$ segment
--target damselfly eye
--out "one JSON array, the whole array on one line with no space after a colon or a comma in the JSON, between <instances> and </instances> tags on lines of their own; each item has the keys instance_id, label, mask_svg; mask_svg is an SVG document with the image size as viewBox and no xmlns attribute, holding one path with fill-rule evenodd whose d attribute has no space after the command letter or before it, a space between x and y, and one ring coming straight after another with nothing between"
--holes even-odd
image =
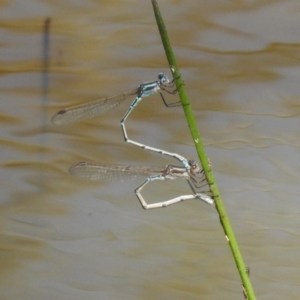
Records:
<instances>
[{"instance_id":1,"label":"damselfly eye","mask_svg":"<svg viewBox=\"0 0 300 300\"><path fill-rule=\"evenodd\" d=\"M202 170L194 160L189 160L188 163L191 169L191 172L195 175L200 174L198 175L202 174Z\"/></svg>"},{"instance_id":2,"label":"damselfly eye","mask_svg":"<svg viewBox=\"0 0 300 300\"><path fill-rule=\"evenodd\" d=\"M194 168L196 164L194 160L189 160L188 162L189 166L193 168L193 166Z\"/></svg>"},{"instance_id":3,"label":"damselfly eye","mask_svg":"<svg viewBox=\"0 0 300 300\"><path fill-rule=\"evenodd\" d=\"M169 83L169 79L167 78L168 77L163 74L164 73L159 73L158 77L160 84L165 84Z\"/></svg>"},{"instance_id":4,"label":"damselfly eye","mask_svg":"<svg viewBox=\"0 0 300 300\"><path fill-rule=\"evenodd\" d=\"M163 73L159 73L158 75L158 79L161 81L165 76Z\"/></svg>"}]
</instances>

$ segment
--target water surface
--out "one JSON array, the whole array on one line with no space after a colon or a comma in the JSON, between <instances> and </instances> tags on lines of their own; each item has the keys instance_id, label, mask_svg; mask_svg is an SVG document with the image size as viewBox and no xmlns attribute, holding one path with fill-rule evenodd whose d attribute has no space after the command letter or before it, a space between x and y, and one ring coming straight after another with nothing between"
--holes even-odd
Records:
<instances>
[{"instance_id":1,"label":"water surface","mask_svg":"<svg viewBox=\"0 0 300 300\"><path fill-rule=\"evenodd\" d=\"M98 162L165 166L174 160L124 144L119 122L130 102L125 103L114 111L99 118L62 127L50 124L51 116L61 108L132 89L144 81L155 80L159 72L170 74L154 18L150 1L28 1L2 1L1 14L1 141L2 148L1 183L1 299L242 299L240 280L214 208L197 201L189 201L163 209L144 212L133 192L141 181L117 183L90 183L68 175L68 166L85 159ZM250 266L252 283L258 299L296 299L300 292L299 277L300 254L299 223L299 145L300 45L299 41L300 7L298 1L161 1L160 6L178 62L217 181L245 261ZM165 109L158 95L144 100L130 117L127 127L131 138L152 146L179 153L188 158L197 158L181 108ZM159 182L147 187L145 197L154 201L190 192L186 183ZM48 38L43 35L46 18L50 20Z\"/></svg>"}]
</instances>

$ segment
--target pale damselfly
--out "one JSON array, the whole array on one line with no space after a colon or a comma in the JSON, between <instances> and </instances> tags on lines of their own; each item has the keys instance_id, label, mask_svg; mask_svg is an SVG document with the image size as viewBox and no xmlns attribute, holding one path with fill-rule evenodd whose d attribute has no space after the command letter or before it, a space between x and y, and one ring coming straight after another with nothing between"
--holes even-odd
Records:
<instances>
[{"instance_id":1,"label":"pale damselfly","mask_svg":"<svg viewBox=\"0 0 300 300\"><path fill-rule=\"evenodd\" d=\"M159 73L157 81L147 82L142 84L137 88L129 92L126 92L112 97L94 101L63 109L53 116L52 121L54 124L61 125L70 123L95 117L111 110L127 99L128 96L136 95L136 97L131 104L120 122L124 138L126 142L133 144L144 149L172 157L178 160L183 164L185 168L189 168L187 161L185 158L175 153L168 152L163 150L152 147L146 145L129 139L127 133L125 126L125 121L133 110L142 99L155 93L159 92L164 103L168 107L177 105L178 103L167 104L161 91L164 91L171 94L175 94L177 91L176 89L171 91L167 89L174 87L174 81L170 81L167 76L162 73Z\"/></svg>"},{"instance_id":2,"label":"pale damselfly","mask_svg":"<svg viewBox=\"0 0 300 300\"><path fill-rule=\"evenodd\" d=\"M207 182L203 172L198 165L192 159L187 162L188 167L169 165L163 168L155 168L140 166L130 166L106 164L97 163L81 162L69 168L69 172L75 176L92 180L122 180L133 179L141 177L147 177L145 181L134 191L141 204L144 209L162 208L182 201L194 199L199 199L209 204L214 204L213 198L205 194L197 192L197 190L207 185ZM179 196L166 201L149 204L147 203L141 194L142 189L150 182L156 180L170 180L173 179L186 179L194 194Z\"/></svg>"}]
</instances>

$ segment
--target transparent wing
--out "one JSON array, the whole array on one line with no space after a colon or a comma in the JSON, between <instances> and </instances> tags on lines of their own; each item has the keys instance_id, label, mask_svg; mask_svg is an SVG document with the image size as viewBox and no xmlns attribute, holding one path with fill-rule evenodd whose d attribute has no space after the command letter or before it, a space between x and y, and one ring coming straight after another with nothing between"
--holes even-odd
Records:
<instances>
[{"instance_id":1,"label":"transparent wing","mask_svg":"<svg viewBox=\"0 0 300 300\"><path fill-rule=\"evenodd\" d=\"M142 166L135 166L113 165L111 164L109 165L98 163L81 162L69 168L69 172L73 175L91 180L104 180L108 181L113 180L126 180L138 178L142 177L145 178L156 174L160 174L165 170L161 168L153 168Z\"/></svg>"},{"instance_id":2,"label":"transparent wing","mask_svg":"<svg viewBox=\"0 0 300 300\"><path fill-rule=\"evenodd\" d=\"M137 94L137 89L127 92L111 97L98 100L67 108L61 110L53 116L51 122L57 125L62 125L72 123L78 121L87 119L92 118L105 113L111 110L116 107L125 100L126 100L128 96Z\"/></svg>"}]
</instances>

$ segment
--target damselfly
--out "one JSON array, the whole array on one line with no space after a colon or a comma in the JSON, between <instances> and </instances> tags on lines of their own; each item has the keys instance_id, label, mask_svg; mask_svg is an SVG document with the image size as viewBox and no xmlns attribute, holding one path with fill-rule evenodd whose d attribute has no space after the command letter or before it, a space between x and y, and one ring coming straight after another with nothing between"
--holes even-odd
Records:
<instances>
[{"instance_id":1,"label":"damselfly","mask_svg":"<svg viewBox=\"0 0 300 300\"><path fill-rule=\"evenodd\" d=\"M125 100L129 96L136 95L136 97L133 101L120 122L124 138L126 142L133 144L139 147L178 159L187 169L186 159L175 153L168 152L160 149L154 148L138 142L129 139L127 133L125 126L125 121L133 110L142 99L155 93L159 92L164 103L168 107L177 105L178 103L167 104L161 91L164 91L171 94L175 94L177 91L176 89L171 91L167 89L174 87L174 81L170 81L167 76L162 73L159 73L157 81L147 82L142 84L137 88L129 92L127 92L108 98L106 98L75 106L63 109L53 116L52 121L54 124L61 125L83 120L94 117L109 111L116 107Z\"/></svg>"},{"instance_id":2,"label":"damselfly","mask_svg":"<svg viewBox=\"0 0 300 300\"><path fill-rule=\"evenodd\" d=\"M199 199L209 204L213 204L214 202L212 198L206 194L197 192L197 190L207 185L207 182L202 170L200 168L193 160L189 160L187 168L182 166L168 165L164 168L154 168L139 166L110 165L106 164L96 163L81 162L73 166L69 169L70 173L76 176L92 180L115 180L113 179L122 180L133 179L141 177L147 177L145 181L134 191L141 204L144 209L148 209L165 207L182 201L194 199ZM166 201L149 204L147 203L141 194L142 189L150 182L156 180L164 180L179 179L186 179L193 192L191 195L184 195L167 200Z\"/></svg>"}]
</instances>

